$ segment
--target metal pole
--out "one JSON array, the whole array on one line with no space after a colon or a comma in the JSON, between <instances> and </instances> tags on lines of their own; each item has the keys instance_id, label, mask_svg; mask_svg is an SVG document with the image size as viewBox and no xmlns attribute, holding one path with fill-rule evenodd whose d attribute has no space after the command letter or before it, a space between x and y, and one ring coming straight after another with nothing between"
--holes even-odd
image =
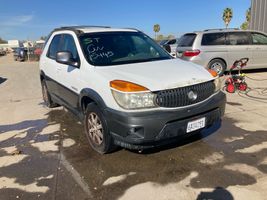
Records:
<instances>
[{"instance_id":1,"label":"metal pole","mask_svg":"<svg viewBox=\"0 0 267 200\"><path fill-rule=\"evenodd\" d=\"M28 57L28 61L30 61L29 54L30 54L29 49L29 39L28 37L27 44L27 50L28 48L27 53Z\"/></svg>"}]
</instances>

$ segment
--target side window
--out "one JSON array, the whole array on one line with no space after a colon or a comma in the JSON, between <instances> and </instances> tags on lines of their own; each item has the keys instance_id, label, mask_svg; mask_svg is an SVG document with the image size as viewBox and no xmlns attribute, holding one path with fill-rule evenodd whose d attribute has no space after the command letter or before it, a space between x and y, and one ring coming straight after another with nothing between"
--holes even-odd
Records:
<instances>
[{"instance_id":1,"label":"side window","mask_svg":"<svg viewBox=\"0 0 267 200\"><path fill-rule=\"evenodd\" d=\"M52 40L50 45L49 48L47 55L49 58L54 59L56 58L56 54L59 50L60 41L61 39L61 35L55 35Z\"/></svg>"},{"instance_id":2,"label":"side window","mask_svg":"<svg viewBox=\"0 0 267 200\"><path fill-rule=\"evenodd\" d=\"M207 34L203 34L201 45L207 46L214 45L225 45L226 37L225 38L225 33L209 33Z\"/></svg>"},{"instance_id":3,"label":"side window","mask_svg":"<svg viewBox=\"0 0 267 200\"><path fill-rule=\"evenodd\" d=\"M229 33L228 38L229 41L228 42L229 45L247 45L249 44L249 40L248 33L246 32L231 32L233 33Z\"/></svg>"},{"instance_id":4,"label":"side window","mask_svg":"<svg viewBox=\"0 0 267 200\"><path fill-rule=\"evenodd\" d=\"M176 39L172 39L174 40L171 40L167 43L170 45L172 45L176 43Z\"/></svg>"},{"instance_id":5,"label":"side window","mask_svg":"<svg viewBox=\"0 0 267 200\"><path fill-rule=\"evenodd\" d=\"M63 38L62 45L60 49L60 51L68 51L72 53L73 57L75 60L79 60L78 52L76 46L73 36L68 34L63 34Z\"/></svg>"},{"instance_id":6,"label":"side window","mask_svg":"<svg viewBox=\"0 0 267 200\"><path fill-rule=\"evenodd\" d=\"M252 36L252 40L253 44L260 45L267 45L267 36L264 35L259 33L253 33L251 34Z\"/></svg>"}]
</instances>

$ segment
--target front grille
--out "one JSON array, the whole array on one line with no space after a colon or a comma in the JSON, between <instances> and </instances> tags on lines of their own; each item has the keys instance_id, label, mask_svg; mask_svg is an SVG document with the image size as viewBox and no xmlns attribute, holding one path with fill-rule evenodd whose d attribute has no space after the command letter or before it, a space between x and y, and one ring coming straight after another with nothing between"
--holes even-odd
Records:
<instances>
[{"instance_id":1,"label":"front grille","mask_svg":"<svg viewBox=\"0 0 267 200\"><path fill-rule=\"evenodd\" d=\"M212 95L214 93L215 89L215 85L212 80L208 82L202 83L179 88L171 89L160 91L155 92L156 96L157 95L155 100L157 105L161 107L166 107L170 108L175 107L179 107L191 105L202 101L206 99ZM191 95L191 99L189 98Z\"/></svg>"}]
</instances>

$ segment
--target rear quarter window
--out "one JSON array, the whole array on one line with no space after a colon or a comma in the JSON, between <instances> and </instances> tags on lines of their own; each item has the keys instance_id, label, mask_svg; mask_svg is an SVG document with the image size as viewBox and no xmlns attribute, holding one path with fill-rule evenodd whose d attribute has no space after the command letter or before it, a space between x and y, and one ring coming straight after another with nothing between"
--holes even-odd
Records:
<instances>
[{"instance_id":1,"label":"rear quarter window","mask_svg":"<svg viewBox=\"0 0 267 200\"><path fill-rule=\"evenodd\" d=\"M203 34L201 45L207 46L216 45L225 45L226 43L226 34L224 33L206 33L208 34Z\"/></svg>"},{"instance_id":2,"label":"rear quarter window","mask_svg":"<svg viewBox=\"0 0 267 200\"><path fill-rule=\"evenodd\" d=\"M192 47L196 37L196 34L192 33L193 34L186 34L182 36L179 40L178 45L178 47Z\"/></svg>"},{"instance_id":3,"label":"rear quarter window","mask_svg":"<svg viewBox=\"0 0 267 200\"><path fill-rule=\"evenodd\" d=\"M252 43L256 45L267 45L267 36L263 34L259 33L251 33L252 39Z\"/></svg>"}]
</instances>

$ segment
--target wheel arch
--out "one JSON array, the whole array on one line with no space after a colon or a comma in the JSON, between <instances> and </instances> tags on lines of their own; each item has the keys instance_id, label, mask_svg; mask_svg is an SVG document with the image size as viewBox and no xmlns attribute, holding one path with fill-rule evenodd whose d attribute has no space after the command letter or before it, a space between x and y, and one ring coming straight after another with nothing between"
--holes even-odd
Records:
<instances>
[{"instance_id":1,"label":"wheel arch","mask_svg":"<svg viewBox=\"0 0 267 200\"><path fill-rule=\"evenodd\" d=\"M45 74L41 69L40 74L40 79L41 81L45 79Z\"/></svg>"},{"instance_id":2,"label":"wheel arch","mask_svg":"<svg viewBox=\"0 0 267 200\"><path fill-rule=\"evenodd\" d=\"M219 57L214 57L216 58L212 58L208 63L208 67L210 63L215 60L219 60L223 61L226 67L226 70L228 68L227 65L228 67L226 60L226 59Z\"/></svg>"},{"instance_id":3,"label":"wheel arch","mask_svg":"<svg viewBox=\"0 0 267 200\"><path fill-rule=\"evenodd\" d=\"M85 112L86 108L86 106L90 103L96 103L99 108L102 109L106 108L106 105L104 101L100 95L95 91L91 89L87 88L84 88L80 93L79 102L79 106L82 112Z\"/></svg>"}]
</instances>

